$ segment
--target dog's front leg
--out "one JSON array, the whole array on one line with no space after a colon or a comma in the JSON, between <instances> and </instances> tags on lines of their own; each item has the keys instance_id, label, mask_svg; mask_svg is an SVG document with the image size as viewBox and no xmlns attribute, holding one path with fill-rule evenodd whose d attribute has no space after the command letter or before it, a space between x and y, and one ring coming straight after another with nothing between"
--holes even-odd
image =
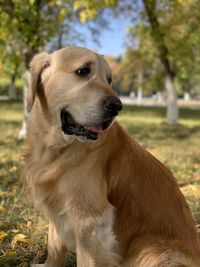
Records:
<instances>
[{"instance_id":1,"label":"dog's front leg","mask_svg":"<svg viewBox=\"0 0 200 267\"><path fill-rule=\"evenodd\" d=\"M44 267L60 267L64 266L62 265L65 259L66 253L67 255L67 250L66 246L63 245L57 233L57 231L53 223L50 221L49 225L48 242L48 256L46 261L44 265Z\"/></svg>"},{"instance_id":2,"label":"dog's front leg","mask_svg":"<svg viewBox=\"0 0 200 267\"><path fill-rule=\"evenodd\" d=\"M46 261L45 264L32 264L31 267L62 267L64 262L67 251L67 249L62 243L58 235L55 227L53 223L50 220L49 224L48 241L48 256Z\"/></svg>"},{"instance_id":3,"label":"dog's front leg","mask_svg":"<svg viewBox=\"0 0 200 267\"><path fill-rule=\"evenodd\" d=\"M94 212L87 214L89 212L81 211L77 211L71 214L72 223L74 230L76 241L77 263L77 267L114 267L118 266L119 261L119 257L114 251L116 246L116 242L115 237L112 230L113 222L113 211L111 207L110 207L99 213L100 212Z\"/></svg>"}]
</instances>

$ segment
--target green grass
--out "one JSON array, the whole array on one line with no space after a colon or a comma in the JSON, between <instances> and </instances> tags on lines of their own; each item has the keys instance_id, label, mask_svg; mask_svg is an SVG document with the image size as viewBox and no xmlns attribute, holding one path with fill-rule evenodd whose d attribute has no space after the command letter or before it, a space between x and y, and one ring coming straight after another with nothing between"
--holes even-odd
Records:
<instances>
[{"instance_id":1,"label":"green grass","mask_svg":"<svg viewBox=\"0 0 200 267\"><path fill-rule=\"evenodd\" d=\"M20 181L20 171L22 167L24 146L23 142L17 141L17 136L21 125L22 117L22 104L18 102L6 102L0 102L0 267L7 267L16 266L27 267L29 262L36 262L40 263L44 262L47 253L46 249L48 224L47 220L38 212L33 208L30 198L25 189ZM165 110L161 108L137 107L126 107L118 119L126 130L141 144L153 154L173 170L183 193L184 193L190 206L197 225L200 225L200 141L200 110L188 110L184 109L180 111L181 118L178 126L170 126L165 123ZM75 257L71 254L65 266L75 266Z\"/></svg>"}]
</instances>

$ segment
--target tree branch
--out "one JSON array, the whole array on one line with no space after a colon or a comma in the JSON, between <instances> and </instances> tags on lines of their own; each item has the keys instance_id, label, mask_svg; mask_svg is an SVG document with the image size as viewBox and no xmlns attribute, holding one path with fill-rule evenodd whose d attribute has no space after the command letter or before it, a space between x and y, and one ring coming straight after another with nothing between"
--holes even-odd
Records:
<instances>
[{"instance_id":1,"label":"tree branch","mask_svg":"<svg viewBox=\"0 0 200 267\"><path fill-rule=\"evenodd\" d=\"M149 20L152 31L152 36L159 53L160 59L163 65L165 72L171 76L173 79L175 75L175 73L170 64L169 57L169 52L167 46L165 45L163 33L161 31L160 26L156 12L156 0L143 0L144 5L148 19Z\"/></svg>"}]
</instances>

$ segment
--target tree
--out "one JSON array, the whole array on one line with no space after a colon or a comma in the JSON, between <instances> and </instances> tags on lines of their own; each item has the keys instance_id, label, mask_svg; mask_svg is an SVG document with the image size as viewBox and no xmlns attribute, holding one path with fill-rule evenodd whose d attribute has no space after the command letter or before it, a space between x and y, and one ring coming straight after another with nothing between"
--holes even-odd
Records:
<instances>
[{"instance_id":1,"label":"tree","mask_svg":"<svg viewBox=\"0 0 200 267\"><path fill-rule=\"evenodd\" d=\"M163 30L165 34L165 41L168 47L170 54L170 59L176 74L176 78L177 92L182 93L188 91L194 94L198 92L199 75L198 75L200 68L199 69L200 51L200 29L199 25L200 17L200 11L197 7L197 2L192 0L181 0L177 1L170 1L165 8L166 10L170 10L170 12L165 12L162 21L163 26Z\"/></svg>"},{"instance_id":2,"label":"tree","mask_svg":"<svg viewBox=\"0 0 200 267\"><path fill-rule=\"evenodd\" d=\"M151 35L153 38L155 43L154 43L158 51L159 57L160 60L163 66L165 81L165 86L167 93L167 121L170 123L176 123L178 118L178 113L177 98L175 89L174 82L175 73L170 63L169 58L169 54L167 46L165 45L163 33L161 31L159 21L157 15L155 0L143 0L144 7L151 27ZM96 12L92 13L92 17L94 17L98 10L102 8L102 6L95 6L94 9ZM83 10L82 12L83 14L87 13L87 6L82 6ZM141 65L140 71L143 76L143 69ZM118 5L121 9L120 2L120 1L118 1ZM129 5L129 1L125 1L124 4L128 3ZM116 1L112 4L116 5ZM140 76L141 78L141 73Z\"/></svg>"},{"instance_id":3,"label":"tree","mask_svg":"<svg viewBox=\"0 0 200 267\"><path fill-rule=\"evenodd\" d=\"M144 5L147 16L150 23L152 36L153 39L156 47L157 47L159 55L159 58L162 64L164 72L165 86L165 87L167 94L167 121L172 124L173 124L177 123L178 117L178 113L177 96L175 88L174 80L175 76L175 72L170 62L169 57L169 52L168 48L165 43L164 38L164 36L161 30L160 25L157 14L156 5L156 1L154 0L143 0Z\"/></svg>"},{"instance_id":4,"label":"tree","mask_svg":"<svg viewBox=\"0 0 200 267\"><path fill-rule=\"evenodd\" d=\"M112 83L114 90L118 92L118 94L130 94L131 90L132 92L133 80L133 76L128 73L130 72L127 72L127 68L126 68L122 58L121 57L117 58L109 56L107 56L106 59L108 62L112 70L113 77L112 79Z\"/></svg>"},{"instance_id":5,"label":"tree","mask_svg":"<svg viewBox=\"0 0 200 267\"><path fill-rule=\"evenodd\" d=\"M79 19L83 24L86 19L91 19L93 10L96 5L96 1L84 1L76 0L72 1L64 0L65 1L59 0L55 1L51 0L24 0L23 3L18 0L7 0L9 1L0 0L0 53L1 51L0 60L4 69L9 70L10 68L10 73L7 72L11 78L11 84L13 84L16 78L17 70L21 69L21 62L25 62L25 67L29 68L29 63L34 54L46 47L56 49L61 48L66 37L73 36L71 39L80 39L76 33L76 30L72 31L74 27L74 22L79 22ZM91 10L84 15L79 9L82 4L87 6ZM91 22L89 26L95 37L97 34L97 27L95 27L96 21L93 25ZM97 19L97 25L101 25L102 21L99 15ZM104 0L108 5L113 0ZM101 7L101 0L100 2L99 1Z\"/></svg>"},{"instance_id":6,"label":"tree","mask_svg":"<svg viewBox=\"0 0 200 267\"><path fill-rule=\"evenodd\" d=\"M125 57L129 67L131 62L127 60L127 55L130 57L132 51L133 56L139 64L134 67L138 70L133 72L141 76L142 71L144 78L143 86L146 80L153 77L152 81L158 80L154 85L164 84L167 92L167 121L170 123L176 123L178 119L177 95L176 91L183 92L189 87L193 88L193 92L199 89L195 85L199 81L199 77L200 55L199 49L200 41L200 25L199 27L200 10L197 5L197 1L189 0L176 0L172 1L156 0L143 0L139 1L119 0L114 3L112 10L117 14L123 14L132 18L132 22L130 24L130 28L136 41L132 48L129 46ZM93 17L103 8L97 5ZM87 6L83 6L81 12L87 12ZM144 53L144 45L150 49ZM136 54L140 56L141 60L136 59ZM105 0L104 9L107 6ZM150 54L155 55L152 58ZM161 69L162 73L163 79L161 76Z\"/></svg>"},{"instance_id":7,"label":"tree","mask_svg":"<svg viewBox=\"0 0 200 267\"><path fill-rule=\"evenodd\" d=\"M67 1L35 0L26 0L22 2L17 0L7 0L9 1L0 0L0 44L1 58L0 58L4 68L4 73L7 72L11 78L9 90L11 96L15 96L14 85L19 69L20 71L24 61L25 68L29 68L29 63L34 54L38 52L42 47L42 50L45 46L58 31L59 28L67 16L67 13L70 5ZM5 70L10 70L9 73Z\"/></svg>"},{"instance_id":8,"label":"tree","mask_svg":"<svg viewBox=\"0 0 200 267\"><path fill-rule=\"evenodd\" d=\"M122 60L125 71L127 72L129 76L132 76L134 86L133 90L142 89L145 95L149 95L155 93L156 91L160 91L164 88L160 62L158 59L157 51L155 47L152 43L150 38L150 34L149 30L147 26L140 23L135 26L129 29L128 43L127 48L123 56L123 60Z\"/></svg>"},{"instance_id":9,"label":"tree","mask_svg":"<svg viewBox=\"0 0 200 267\"><path fill-rule=\"evenodd\" d=\"M0 28L5 31L7 25L9 25L9 35L8 35L11 40L14 40L22 45L24 59L27 67L31 57L42 47L49 41L56 32L59 26L64 20L66 16L68 6L66 2L60 1L38 0L26 0L22 3L17 0L7 0L9 1L0 0L1 7L0 18L4 23ZM0 40L5 42L7 40Z\"/></svg>"},{"instance_id":10,"label":"tree","mask_svg":"<svg viewBox=\"0 0 200 267\"><path fill-rule=\"evenodd\" d=\"M139 44L136 49L140 51L147 47L145 54L141 54L141 60L145 61L153 51L154 56L154 60L158 66L157 58L162 65L163 75L166 87L170 85L171 90L168 90L168 100L171 94L172 108L168 105L167 112L167 116L168 118L175 107L174 111L176 115L176 97L175 93L183 94L185 91L189 91L195 94L199 90L198 86L199 78L199 72L200 48L200 29L199 25L200 11L196 5L196 1L187 1L181 0L169 1L159 0L155 1L151 0L143 0L144 7L142 7L140 12L141 16L131 28L130 34L139 42ZM144 67L149 67L147 63ZM159 73L159 68L157 69L157 73ZM168 122L172 122L169 118ZM133 53L135 51L133 47Z\"/></svg>"}]
</instances>

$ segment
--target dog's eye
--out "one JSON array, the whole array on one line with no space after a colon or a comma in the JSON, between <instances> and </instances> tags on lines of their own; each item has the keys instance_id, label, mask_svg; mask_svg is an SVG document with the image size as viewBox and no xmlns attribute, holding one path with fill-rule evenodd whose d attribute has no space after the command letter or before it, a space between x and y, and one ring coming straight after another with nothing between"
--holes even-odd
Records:
<instances>
[{"instance_id":1,"label":"dog's eye","mask_svg":"<svg viewBox=\"0 0 200 267\"><path fill-rule=\"evenodd\" d=\"M84 66L75 71L76 74L81 77L85 77L89 75L91 71L89 67L88 66Z\"/></svg>"},{"instance_id":2,"label":"dog's eye","mask_svg":"<svg viewBox=\"0 0 200 267\"><path fill-rule=\"evenodd\" d=\"M109 85L112 83L112 78L107 78L107 81Z\"/></svg>"}]
</instances>

